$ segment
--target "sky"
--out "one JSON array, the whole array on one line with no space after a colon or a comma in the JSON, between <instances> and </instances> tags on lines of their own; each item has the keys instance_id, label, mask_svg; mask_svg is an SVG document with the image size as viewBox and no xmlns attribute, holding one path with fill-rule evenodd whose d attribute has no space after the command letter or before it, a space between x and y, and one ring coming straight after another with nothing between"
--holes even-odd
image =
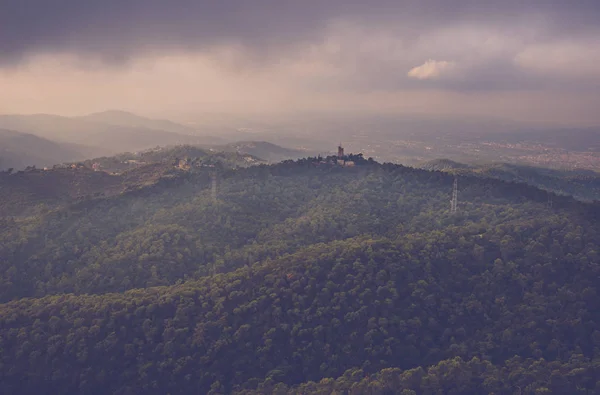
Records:
<instances>
[{"instance_id":1,"label":"sky","mask_svg":"<svg viewBox=\"0 0 600 395\"><path fill-rule=\"evenodd\" d=\"M260 117L300 113L371 114L418 114L430 116L481 116L560 125L600 125L600 3L596 0L501 0L369 0L219 0L5 0L0 3L0 113L48 113L78 115L110 109L121 109L151 116L191 119L204 113L246 114Z\"/></svg>"}]
</instances>

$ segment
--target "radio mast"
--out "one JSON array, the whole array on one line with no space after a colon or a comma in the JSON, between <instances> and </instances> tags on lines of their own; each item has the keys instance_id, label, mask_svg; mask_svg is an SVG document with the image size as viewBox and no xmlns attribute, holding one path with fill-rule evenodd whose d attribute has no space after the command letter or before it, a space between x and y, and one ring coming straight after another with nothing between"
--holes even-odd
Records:
<instances>
[{"instance_id":1,"label":"radio mast","mask_svg":"<svg viewBox=\"0 0 600 395\"><path fill-rule=\"evenodd\" d=\"M453 191L452 195L450 212L453 214L457 212L458 200L458 181L456 176L455 175L453 186Z\"/></svg>"},{"instance_id":2,"label":"radio mast","mask_svg":"<svg viewBox=\"0 0 600 395\"><path fill-rule=\"evenodd\" d=\"M212 171L210 174L211 182L211 191L213 202L217 202L217 175L216 171Z\"/></svg>"}]
</instances>

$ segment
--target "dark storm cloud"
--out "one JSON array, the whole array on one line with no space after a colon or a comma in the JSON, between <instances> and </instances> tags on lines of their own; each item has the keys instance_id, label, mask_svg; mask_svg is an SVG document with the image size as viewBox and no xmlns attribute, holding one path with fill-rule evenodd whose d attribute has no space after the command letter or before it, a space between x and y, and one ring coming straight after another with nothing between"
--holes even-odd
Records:
<instances>
[{"instance_id":1,"label":"dark storm cloud","mask_svg":"<svg viewBox=\"0 0 600 395\"><path fill-rule=\"evenodd\" d=\"M565 1L485 1L463 0L456 1L340 0L136 0L1 0L0 5L0 63L18 62L25 55L40 53L65 52L81 54L94 54L110 61L120 61L144 52L175 50L202 50L218 44L238 44L252 53L261 55L292 48L296 43L320 41L329 22L337 18L341 18L367 24L404 24L418 31L453 23L469 22L511 24L530 15L540 15L546 18L551 28L549 34L568 35L584 34L596 24L600 16L600 2L595 0Z\"/></svg>"}]
</instances>

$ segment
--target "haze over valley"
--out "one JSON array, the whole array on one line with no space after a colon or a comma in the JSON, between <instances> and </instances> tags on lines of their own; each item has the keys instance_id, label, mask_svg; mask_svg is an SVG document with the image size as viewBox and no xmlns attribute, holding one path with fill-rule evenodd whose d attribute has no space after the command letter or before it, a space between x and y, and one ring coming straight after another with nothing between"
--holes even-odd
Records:
<instances>
[{"instance_id":1,"label":"haze over valley","mask_svg":"<svg viewBox=\"0 0 600 395\"><path fill-rule=\"evenodd\" d=\"M600 127L549 127L489 119L436 118L409 116L348 116L308 117L304 120L290 119L270 119L259 122L251 119L235 120L226 123L207 121L203 126L187 125L168 120L156 120L121 111L112 110L79 117L68 117L45 115L0 115L1 140L3 148L0 154L0 168L21 168L34 165L43 167L61 163L127 152L136 152L160 146L193 145L209 149L249 153L271 162L321 154L325 156L334 152L337 143L342 142L349 149L380 161L419 166L426 161L443 158L474 164L503 162L561 169L583 169L600 170Z\"/></svg>"}]
</instances>

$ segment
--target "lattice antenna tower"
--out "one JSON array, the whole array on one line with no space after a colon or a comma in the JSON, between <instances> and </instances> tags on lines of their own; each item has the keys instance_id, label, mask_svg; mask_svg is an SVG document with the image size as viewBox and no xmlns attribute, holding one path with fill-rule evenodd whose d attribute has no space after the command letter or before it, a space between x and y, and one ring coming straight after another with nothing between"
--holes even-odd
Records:
<instances>
[{"instance_id":1,"label":"lattice antenna tower","mask_svg":"<svg viewBox=\"0 0 600 395\"><path fill-rule=\"evenodd\" d=\"M453 189L451 203L451 207L450 212L454 214L455 213L457 212L458 202L458 179L455 175L453 186Z\"/></svg>"},{"instance_id":2,"label":"lattice antenna tower","mask_svg":"<svg viewBox=\"0 0 600 395\"><path fill-rule=\"evenodd\" d=\"M210 174L211 182L211 193L213 201L213 202L217 202L218 183L217 176L217 172L213 170Z\"/></svg>"}]
</instances>

